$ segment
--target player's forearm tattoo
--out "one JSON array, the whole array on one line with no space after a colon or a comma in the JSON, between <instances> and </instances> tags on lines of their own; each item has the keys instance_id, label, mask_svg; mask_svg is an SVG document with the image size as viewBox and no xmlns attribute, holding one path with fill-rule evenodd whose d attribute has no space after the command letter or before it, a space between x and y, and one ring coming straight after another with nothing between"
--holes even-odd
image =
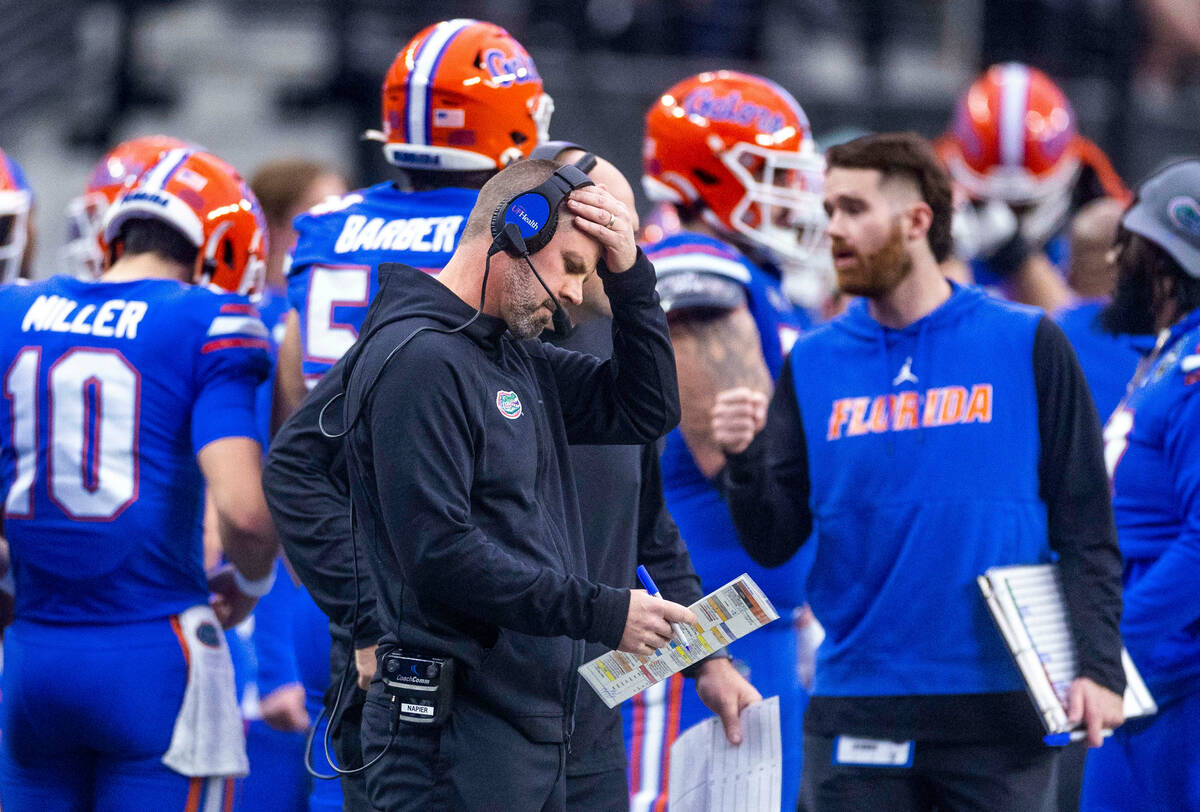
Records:
<instances>
[{"instance_id":1,"label":"player's forearm tattoo","mask_svg":"<svg viewBox=\"0 0 1200 812\"><path fill-rule=\"evenodd\" d=\"M672 319L671 336L680 365L681 385L684 374L695 373L695 384L711 393L709 399L717 392L734 387L745 386L769 393L773 386L762 354L759 334L753 318L747 310L741 310L700 313L690 317Z\"/></svg>"},{"instance_id":2,"label":"player's forearm tattoo","mask_svg":"<svg viewBox=\"0 0 1200 812\"><path fill-rule=\"evenodd\" d=\"M717 393L730 388L747 387L769 394L774 388L762 352L757 326L747 309L729 311L691 311L684 314L672 314L670 321L671 336L675 351L682 411L680 429L697 465L706 476L714 476L724 464L724 455L711 436L711 413Z\"/></svg>"}]
</instances>

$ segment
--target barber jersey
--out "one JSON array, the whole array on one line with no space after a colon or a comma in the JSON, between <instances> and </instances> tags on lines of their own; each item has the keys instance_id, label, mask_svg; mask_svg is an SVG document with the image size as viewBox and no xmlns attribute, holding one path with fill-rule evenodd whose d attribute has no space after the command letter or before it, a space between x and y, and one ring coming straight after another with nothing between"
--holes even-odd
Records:
<instances>
[{"instance_id":1,"label":"barber jersey","mask_svg":"<svg viewBox=\"0 0 1200 812\"><path fill-rule=\"evenodd\" d=\"M707 591L718 587L748 572L779 608L804 605L804 581L812 554L807 548L782 567L767 569L758 565L741 549L729 512L717 488L702 474L685 442L682 432L677 427L667 436L662 456L662 473L665 501L683 536L698 575ZM778 378L784 359L798 336L812 325L806 313L788 301L776 279L724 242L704 235L680 232L643 249L660 277L680 270L714 274L739 282L746 292L746 305L758 328L762 354L773 380Z\"/></svg>"},{"instance_id":2,"label":"barber jersey","mask_svg":"<svg viewBox=\"0 0 1200 812\"><path fill-rule=\"evenodd\" d=\"M405 193L389 181L320 204L293 221L298 234L288 277L288 301L299 314L304 377L310 389L355 342L370 303L378 291L377 266L383 262L397 262L431 272L440 271L452 255L478 194L476 189L451 188Z\"/></svg>"},{"instance_id":3,"label":"barber jersey","mask_svg":"<svg viewBox=\"0 0 1200 812\"><path fill-rule=\"evenodd\" d=\"M266 330L253 307L242 297L162 279L99 283L59 276L29 285L0 287L0 367L4 372L0 417L0 473L6 494L4 528L11 550L18 617L51 623L112 623L141 621L170 615L209 599L200 546L204 485L195 454L210 442L227 437L255 437L254 389L268 374Z\"/></svg>"},{"instance_id":4,"label":"barber jersey","mask_svg":"<svg viewBox=\"0 0 1200 812\"><path fill-rule=\"evenodd\" d=\"M1104 431L1106 461L1113 481L1113 507L1125 568L1122 634L1132 657L1159 704L1200 689L1200 601L1195 588L1195 572L1200 560L1200 310L1194 311L1172 328L1157 357L1149 364L1108 421Z\"/></svg>"}]
</instances>

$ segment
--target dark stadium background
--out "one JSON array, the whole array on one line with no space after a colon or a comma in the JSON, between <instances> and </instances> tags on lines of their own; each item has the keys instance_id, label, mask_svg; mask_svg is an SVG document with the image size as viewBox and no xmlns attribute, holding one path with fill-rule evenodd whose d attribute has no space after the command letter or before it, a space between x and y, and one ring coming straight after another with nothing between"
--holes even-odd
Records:
<instances>
[{"instance_id":1,"label":"dark stadium background","mask_svg":"<svg viewBox=\"0 0 1200 812\"><path fill-rule=\"evenodd\" d=\"M470 16L501 23L528 47L556 104L551 135L583 142L613 160L633 179L639 176L642 115L656 94L687 74L720 66L755 71L776 80L799 98L820 140L859 130L909 128L934 137L944 128L955 97L989 63L1017 58L1048 71L1073 100L1082 132L1102 146L1131 185L1172 155L1200 151L1200 43L1172 45L1164 9L1196 0L929 0L460 0L423 3L373 0L205 0L104 2L0 0L0 145L24 166L38 197L38 275L54 273L64 230L63 206L84 186L89 169L110 145L133 136L161 131L205 145L249 174L261 162L276 155L305 155L336 162L360 185L388 177L376 145L358 143L357 132L378 124L378 93L383 74L398 48L421 27L442 18ZM1163 62L1164 44L1175 61L1173 76L1151 68Z\"/></svg>"}]
</instances>

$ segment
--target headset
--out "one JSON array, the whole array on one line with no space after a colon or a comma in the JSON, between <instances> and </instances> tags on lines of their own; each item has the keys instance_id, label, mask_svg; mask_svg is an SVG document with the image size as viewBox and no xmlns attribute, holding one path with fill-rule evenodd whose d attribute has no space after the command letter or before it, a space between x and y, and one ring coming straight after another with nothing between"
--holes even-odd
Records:
<instances>
[{"instance_id":1,"label":"headset","mask_svg":"<svg viewBox=\"0 0 1200 812\"><path fill-rule=\"evenodd\" d=\"M492 243L487 252L479 302L474 314L461 324L450 329L428 325L416 328L390 351L364 391L363 400L370 394L391 359L421 332L435 332L449 335L461 332L477 320L483 311L491 257L502 251L523 259L554 304L553 325L556 332L565 335L572 329L569 318L561 304L532 264L530 256L546 247L551 241L557 228L560 206L573 190L595 184L585 173L596 166L596 156L586 151L574 164L557 167L549 178L532 189L518 193L498 206L491 218ZM351 373L369 339L387 325L409 317L402 315L383 320L365 332L347 354L347 363L342 372L342 389L323 405L318 415L318 428L326 439L341 439L357 424L359 413L350 418L343 407L343 428L334 434L325 427L325 415L331 405L345 396ZM377 762L390 748L399 731L398 723L394 725L388 743L374 758L358 767L347 769L334 765L328 748L334 720L332 713L322 738L327 763L336 771L330 775L317 772L311 763L312 746L321 716L327 714L324 706L321 712L309 730L304 759L307 772L316 779L329 780L362 772ZM537 151L550 152L550 159L569 148L583 148L569 142L550 142L536 148L530 159L541 159ZM355 610L351 628L358 626L358 559L356 539L352 531L354 580L356 589ZM336 713L355 659L352 651L341 679L334 703ZM383 263L381 269L392 263Z\"/></svg>"},{"instance_id":2,"label":"headset","mask_svg":"<svg viewBox=\"0 0 1200 812\"><path fill-rule=\"evenodd\" d=\"M563 336L568 335L573 328L564 308L537 271L529 257L549 244L557 229L560 205L573 190L595 184L576 164L558 167L548 179L535 188L515 195L500 205L493 214L491 221L492 244L488 252L488 258L502 250L511 256L523 258L536 279L547 293L554 305L553 326L556 333ZM580 160L591 158L591 166L595 166L595 158L589 153Z\"/></svg>"},{"instance_id":3,"label":"headset","mask_svg":"<svg viewBox=\"0 0 1200 812\"><path fill-rule=\"evenodd\" d=\"M554 305L553 326L556 332L565 336L573 329L570 320L561 304L532 264L530 256L548 245L556 232L561 204L573 190L595 184L581 167L594 168L597 159L590 153L586 153L573 164L557 167L551 176L536 187L519 193L505 200L493 213L491 220L492 243L487 251L479 305L469 319L456 327L448 329L431 325L419 327L397 344L385 358L379 370L364 391L364 399L373 389L391 359L421 332L435 332L449 335L461 332L476 321L483 312L492 256L502 251L523 259ZM323 406L318 417L318 426L324 436L330 439L341 439L357 422L359 414L347 415L343 410L343 429L335 434L325 428L325 415L330 406L339 399L344 398L352 371L369 340L385 326L408 317L400 314L370 326L347 354L347 362L342 372L343 389ZM386 268L392 263L382 263L379 270Z\"/></svg>"}]
</instances>

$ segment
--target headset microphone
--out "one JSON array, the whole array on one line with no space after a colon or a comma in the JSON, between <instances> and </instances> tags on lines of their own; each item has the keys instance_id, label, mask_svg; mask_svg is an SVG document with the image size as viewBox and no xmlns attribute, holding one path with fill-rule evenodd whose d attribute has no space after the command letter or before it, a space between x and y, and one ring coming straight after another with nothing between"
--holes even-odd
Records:
<instances>
[{"instance_id":1,"label":"headset microphone","mask_svg":"<svg viewBox=\"0 0 1200 812\"><path fill-rule=\"evenodd\" d=\"M507 222L493 241L488 251L488 257L505 250L509 250L524 259L534 276L545 291L554 305L552 316L552 328L557 335L564 337L570 334L574 327L564 307L544 281L529 258L529 251L519 227L515 223Z\"/></svg>"},{"instance_id":2,"label":"headset microphone","mask_svg":"<svg viewBox=\"0 0 1200 812\"><path fill-rule=\"evenodd\" d=\"M566 311L556 299L553 299L556 307L552 315L552 327L556 335L562 338L568 337L575 328Z\"/></svg>"}]
</instances>

